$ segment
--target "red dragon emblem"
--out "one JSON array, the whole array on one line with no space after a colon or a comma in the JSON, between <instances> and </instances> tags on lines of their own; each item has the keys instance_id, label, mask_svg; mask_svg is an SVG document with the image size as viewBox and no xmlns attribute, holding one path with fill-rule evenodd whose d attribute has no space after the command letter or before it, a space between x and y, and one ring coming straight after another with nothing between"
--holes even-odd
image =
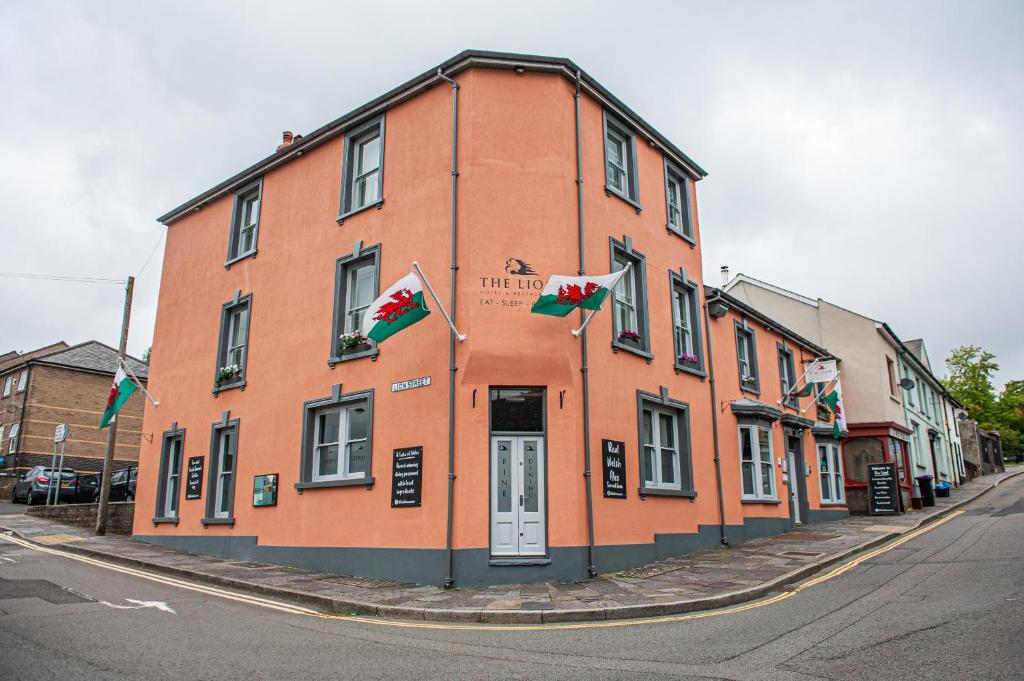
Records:
<instances>
[{"instance_id":1,"label":"red dragon emblem","mask_svg":"<svg viewBox=\"0 0 1024 681\"><path fill-rule=\"evenodd\" d=\"M603 287L593 282L587 282L583 288L575 284L563 285L558 288L556 303L566 305L578 305L583 301L589 298L601 290Z\"/></svg>"},{"instance_id":2,"label":"red dragon emblem","mask_svg":"<svg viewBox=\"0 0 1024 681\"><path fill-rule=\"evenodd\" d=\"M413 295L409 289L403 288L395 292L390 295L391 300L385 303L374 313L373 318L376 321L383 321L387 324L391 324L413 309L421 306L413 300Z\"/></svg>"}]
</instances>

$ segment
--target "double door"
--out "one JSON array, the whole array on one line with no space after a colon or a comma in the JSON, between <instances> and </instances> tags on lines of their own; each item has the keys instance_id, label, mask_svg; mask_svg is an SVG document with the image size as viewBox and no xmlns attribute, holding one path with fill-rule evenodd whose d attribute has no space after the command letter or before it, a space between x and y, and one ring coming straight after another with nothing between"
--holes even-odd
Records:
<instances>
[{"instance_id":1,"label":"double door","mask_svg":"<svg viewBox=\"0 0 1024 681\"><path fill-rule=\"evenodd\" d=\"M541 556L546 554L544 440L539 435L523 435L499 436L491 437L491 554L495 556Z\"/></svg>"}]
</instances>

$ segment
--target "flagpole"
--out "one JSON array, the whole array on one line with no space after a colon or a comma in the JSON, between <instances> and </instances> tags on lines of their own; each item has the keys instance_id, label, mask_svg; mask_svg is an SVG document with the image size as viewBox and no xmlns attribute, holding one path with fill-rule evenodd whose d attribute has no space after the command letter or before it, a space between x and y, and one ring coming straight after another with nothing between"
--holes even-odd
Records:
<instances>
[{"instance_id":1,"label":"flagpole","mask_svg":"<svg viewBox=\"0 0 1024 681\"><path fill-rule=\"evenodd\" d=\"M109 505L110 485L118 423L118 419L114 419L109 425L100 489L95 531L97 535L105 535ZM129 276L127 280L119 349L119 362L124 362L128 337L134 284L135 277Z\"/></svg>"},{"instance_id":2,"label":"flagpole","mask_svg":"<svg viewBox=\"0 0 1024 681\"><path fill-rule=\"evenodd\" d=\"M421 269L417 261L413 261L412 265L424 285L437 305L442 315L449 325L458 342L463 342L468 337L459 333L444 307L440 301L425 275Z\"/></svg>"},{"instance_id":3,"label":"flagpole","mask_svg":"<svg viewBox=\"0 0 1024 681\"><path fill-rule=\"evenodd\" d=\"M599 310L593 310L585 319L582 325L577 329L571 331L571 334L575 337L579 337L580 335ZM632 265L632 262L627 262L620 274L618 279L614 285L617 285L618 281L628 272Z\"/></svg>"},{"instance_id":4,"label":"flagpole","mask_svg":"<svg viewBox=\"0 0 1024 681\"><path fill-rule=\"evenodd\" d=\"M129 377L131 378L133 382L144 395L153 405L154 407L159 406L159 401L154 400L146 388L132 371L125 360L119 359L121 366Z\"/></svg>"},{"instance_id":5,"label":"flagpole","mask_svg":"<svg viewBox=\"0 0 1024 681\"><path fill-rule=\"evenodd\" d=\"M828 388L838 381L841 371L837 371L835 376L825 384L825 388L822 389L821 394L823 395L827 392ZM817 398L811 401L811 403L799 412L802 414L809 410L811 406L817 405Z\"/></svg>"}]
</instances>

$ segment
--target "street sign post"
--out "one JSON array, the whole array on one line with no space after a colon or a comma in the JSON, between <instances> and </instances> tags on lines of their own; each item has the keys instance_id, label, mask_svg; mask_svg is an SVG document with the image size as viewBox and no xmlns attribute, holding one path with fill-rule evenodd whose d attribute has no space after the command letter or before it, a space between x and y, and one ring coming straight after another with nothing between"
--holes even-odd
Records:
<instances>
[{"instance_id":1,"label":"street sign post","mask_svg":"<svg viewBox=\"0 0 1024 681\"><path fill-rule=\"evenodd\" d=\"M57 505L59 502L59 494L62 481L62 471L63 467L65 446L68 433L68 427L66 423L62 423L55 426L54 437L54 449L47 491L47 505ZM59 444L60 453L59 466L57 462L58 446ZM56 477L56 484L54 480Z\"/></svg>"}]
</instances>

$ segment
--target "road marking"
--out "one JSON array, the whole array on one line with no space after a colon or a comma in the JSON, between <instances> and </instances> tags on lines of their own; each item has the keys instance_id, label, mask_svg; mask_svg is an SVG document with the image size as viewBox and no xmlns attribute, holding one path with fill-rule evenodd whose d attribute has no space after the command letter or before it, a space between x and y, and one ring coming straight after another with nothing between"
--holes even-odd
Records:
<instances>
[{"instance_id":1,"label":"road marking","mask_svg":"<svg viewBox=\"0 0 1024 681\"><path fill-rule=\"evenodd\" d=\"M125 601L135 605L120 605L104 601L100 601L101 604L114 609L134 610L148 608L154 608L161 611L173 614L177 614L166 602L160 601L144 601L126 598Z\"/></svg>"},{"instance_id":2,"label":"road marking","mask_svg":"<svg viewBox=\"0 0 1024 681\"><path fill-rule=\"evenodd\" d=\"M400 628L464 631L530 632L537 631L614 628L688 621L741 613L782 602L805 590L833 579L874 558L884 554L925 533L931 531L964 513L960 509L928 525L908 533L877 549L872 550L817 577L808 580L786 591L770 597L735 606L692 613L647 618L609 621L528 625L453 624L438 622L399 621L366 616L325 613L312 609L198 584L133 568L129 568L93 558L38 545L10 535L0 535L0 539L37 551L59 556L163 584L283 612L329 620L338 620Z\"/></svg>"}]
</instances>

